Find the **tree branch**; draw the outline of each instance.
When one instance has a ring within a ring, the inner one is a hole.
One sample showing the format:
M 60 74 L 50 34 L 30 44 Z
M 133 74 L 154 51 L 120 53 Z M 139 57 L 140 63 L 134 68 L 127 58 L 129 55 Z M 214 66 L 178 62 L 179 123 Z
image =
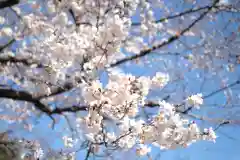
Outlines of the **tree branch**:
M 202 97 L 204 99 L 208 98 L 218 93 L 230 88 L 236 85 L 240 84 L 240 80 L 238 80 L 224 87 L 214 91 L 210 93 L 209 94 Z M 184 114 L 187 114 L 191 109 L 192 111 L 193 106 L 190 107 L 185 110 L 181 112 Z
M 51 110 L 46 106 L 42 103 L 41 104 L 40 100 L 35 98 L 30 94 L 24 91 L 18 91 L 11 89 L 0 88 L 0 98 L 7 98 L 20 101 L 24 101 L 29 102 L 35 105 L 36 108 L 43 112 L 48 114 L 49 115 L 51 114 Z
M 235 86 L 239 84 L 240 84 L 240 80 L 236 80 L 236 81 L 222 88 L 216 90 L 202 97 L 204 99 L 208 98 L 218 93 L 230 88 Z M 159 104 L 157 102 L 149 101 L 150 102 L 146 102 L 144 106 L 152 108 L 157 107 L 159 107 Z M 180 109 L 176 109 L 176 112 L 183 114 L 187 114 L 193 107 L 194 106 L 190 106 L 190 107 L 183 111 L 179 110 Z M 179 106 L 183 106 L 185 103 L 184 101 L 183 103 L 176 105 L 175 104 L 176 108 L 178 108 Z
M 34 61 L 35 60 L 31 60 L 28 58 L 29 59 L 23 58 L 24 59 L 19 59 L 15 57 L 7 57 L 5 58 L 1 57 L 0 60 L 0 65 L 5 65 L 9 63 L 20 63 L 26 66 L 30 66 L 35 64 L 38 66 L 35 66 L 40 68 L 44 67 L 43 65 L 39 63 Z
M 31 94 L 25 91 L 17 91 L 12 89 L 4 88 L 0 88 L 0 98 L 6 98 L 14 100 L 23 101 L 28 102 L 34 104 L 36 108 L 50 116 L 54 114 L 61 114 L 64 112 L 70 112 L 75 113 L 79 111 L 86 111 L 88 107 L 89 106 L 82 105 L 84 106 L 76 106 L 76 105 L 68 107 L 56 108 L 52 110 L 47 106 L 41 102 L 41 99 L 33 97 Z
M 77 20 L 74 13 L 72 9 L 69 9 L 69 12 L 72 17 L 75 24 L 78 25 L 77 22 Z
M 61 94 L 65 93 L 65 92 L 69 91 L 74 88 L 74 85 L 71 83 L 66 83 L 62 86 L 58 86 L 54 89 L 52 90 L 50 94 L 46 94 L 38 96 L 39 99 L 47 98 Z
M 240 80 L 236 80 L 236 81 L 224 87 L 212 92 L 207 95 L 203 96 L 203 100 L 204 99 L 208 98 L 218 93 L 230 88 L 235 86 L 236 85 L 240 84 Z
M 11 39 L 9 42 L 2 46 L 0 46 L 0 53 L 6 48 L 13 44 L 16 40 L 15 39 Z
M 206 6 L 196 8 L 192 8 L 176 14 L 174 15 L 170 15 L 163 18 L 161 18 L 155 21 L 155 23 L 159 23 L 164 22 L 164 21 L 173 19 L 189 14 L 201 11 L 210 8 L 208 7 L 212 7 L 208 5 Z M 218 6 L 213 6 L 213 8 L 215 8 L 221 11 L 228 11 L 237 12 L 238 10 L 231 5 L 216 5 Z M 137 22 L 136 23 L 132 23 L 132 26 L 138 26 L 142 24 L 138 22 Z
M 92 144 L 90 142 L 90 144 L 85 157 L 84 160 L 88 160 L 89 157 L 91 153 L 92 149 Z
M 206 121 L 214 123 L 218 123 L 217 127 L 214 129 L 216 130 L 222 126 L 224 125 L 231 124 L 240 124 L 240 120 L 236 120 L 224 119 L 215 119 L 206 117 L 200 116 L 193 114 L 188 113 L 188 117 L 189 116 L 195 119 Z
M 75 113 L 79 111 L 87 111 L 87 108 L 89 107 L 85 106 L 72 106 L 70 107 L 56 108 L 50 112 L 52 113 L 50 114 L 61 114 L 65 112 L 70 112 Z
M 184 15 L 197 12 L 202 10 L 209 9 L 207 8 L 212 7 L 208 5 L 208 6 L 201 7 L 197 8 L 192 8 L 190 9 L 177 14 L 168 16 L 155 21 L 155 23 L 159 23 L 163 22 L 167 20 L 174 19 L 178 17 L 184 16 Z M 137 26 L 141 25 L 141 23 L 132 23 L 132 26 Z
M 6 1 L 1 1 L 0 4 L 0 9 L 3 9 L 4 8 L 13 6 L 19 3 L 19 0 L 4 0 Z
M 124 58 L 114 63 L 110 64 L 110 67 L 115 67 L 119 65 L 127 62 L 133 60 L 143 57 L 152 53 L 153 50 L 159 49 L 169 44 L 170 44 L 176 40 L 180 38 L 180 36 L 187 32 L 188 31 L 197 23 L 201 20 L 210 12 L 212 8 L 214 8 L 220 0 L 215 0 L 213 4 L 206 9 L 208 10 L 204 12 L 194 21 L 186 28 L 181 31 L 180 33 L 170 37 L 168 40 L 161 43 L 150 48 L 140 51 L 140 53 L 129 57 Z

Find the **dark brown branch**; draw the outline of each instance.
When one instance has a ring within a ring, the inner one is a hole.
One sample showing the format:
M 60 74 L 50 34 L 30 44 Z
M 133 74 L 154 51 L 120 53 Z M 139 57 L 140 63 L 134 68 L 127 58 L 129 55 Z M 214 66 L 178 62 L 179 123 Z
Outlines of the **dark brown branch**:
M 0 9 L 3 9 L 4 8 L 13 6 L 19 3 L 19 0 L 3 0 L 5 1 L 0 1 Z
M 218 93 L 230 88 L 235 86 L 236 85 L 240 84 L 240 80 L 238 80 L 224 87 L 212 92 L 209 94 L 202 97 L 204 99 L 208 98 Z M 191 109 L 192 111 L 193 106 L 190 107 L 185 110 L 181 112 L 184 114 L 187 114 Z
M 44 67 L 43 65 L 37 62 L 33 61 L 29 59 L 19 59 L 15 57 L 5 57 L 7 58 L 3 57 L 5 58 L 0 58 L 0 65 L 7 65 L 9 63 L 13 63 L 17 64 L 15 63 L 20 63 L 26 66 L 30 66 L 35 64 L 36 66 L 36 67 L 40 68 Z
M 49 107 L 42 103 L 41 104 L 41 99 L 33 97 L 31 94 L 25 91 L 17 91 L 12 89 L 0 88 L 0 98 L 6 98 L 14 100 L 23 101 L 28 102 L 34 104 L 36 108 L 50 116 L 54 114 L 61 114 L 65 112 L 70 112 L 75 113 L 79 111 L 86 111 L 88 107 L 86 106 L 73 106 L 61 108 L 56 108 L 52 110 L 48 108 Z
M 15 57 L 2 57 L 4 58 L 0 58 L 0 65 L 7 65 L 9 63 L 18 64 L 18 63 L 22 64 L 26 66 L 36 65 L 37 68 L 44 68 L 48 66 L 44 66 L 40 63 L 36 61 L 29 59 L 30 58 L 19 59 Z M 59 94 L 61 94 L 72 89 L 73 89 L 74 85 L 71 83 L 66 83 L 62 86 L 59 86 L 55 85 L 56 86 L 51 92 L 51 94 L 46 94 L 35 97 L 36 99 L 40 99 L 47 98 L 51 96 L 55 96 Z M 38 80 L 36 79 L 31 79 L 31 80 L 36 82 Z M 47 82 L 42 82 L 48 84 L 50 83 Z M 78 80 L 79 83 L 82 80 Z M 52 85 L 54 86 L 54 84 L 50 84 Z
M 199 116 L 194 114 L 188 113 L 188 116 L 192 118 L 200 120 L 207 121 L 211 123 L 216 123 L 218 124 L 216 128 L 213 130 L 216 130 L 222 126 L 229 124 L 239 124 L 240 122 L 239 120 L 236 120 L 232 119 L 234 120 L 226 119 L 219 119 L 215 118 L 217 119 L 207 117 Z
M 155 23 L 159 23 L 164 22 L 168 20 L 174 19 L 185 15 L 190 14 L 201 11 L 207 9 L 212 6 L 207 5 L 207 6 L 200 7 L 196 8 L 192 8 L 176 14 L 174 15 L 170 15 L 163 18 L 161 18 L 155 21 Z M 231 5 L 216 5 L 218 6 L 214 6 L 212 7 L 219 10 L 220 11 L 224 11 L 237 12 L 238 10 Z M 132 26 L 138 26 L 142 24 L 138 22 L 137 22 L 136 23 L 132 23 Z
M 46 95 L 46 94 L 38 96 L 38 99 L 48 98 L 50 97 L 59 95 L 71 90 L 72 88 L 73 90 L 74 86 L 72 83 L 66 83 L 62 86 L 58 86 L 54 89 L 50 92 L 52 93 Z
M 180 33 L 170 37 L 168 40 L 161 43 L 157 45 L 152 47 L 145 50 L 143 50 L 138 54 L 122 59 L 114 63 L 110 64 L 110 67 L 115 67 L 119 65 L 127 62 L 130 61 L 143 57 L 152 53 L 153 50 L 159 49 L 165 46 L 170 44 L 176 40 L 180 38 L 180 36 L 187 32 L 188 31 L 197 23 L 201 20 L 211 11 L 213 7 L 217 5 L 217 3 L 221 0 L 215 0 L 211 7 L 210 5 L 205 12 L 204 12 L 194 21 L 186 28 L 181 31 Z
M 79 111 L 87 111 L 87 108 L 89 107 L 85 106 L 70 106 L 72 107 L 57 108 L 56 108 L 50 112 L 52 113 L 50 114 L 61 114 L 65 112 L 70 112 L 75 113 Z
M 6 48 L 13 44 L 16 40 L 14 39 L 10 40 L 9 42 L 2 46 L 0 46 L 0 53 Z
M 230 88 L 235 86 L 239 84 L 240 84 L 240 80 L 238 80 L 226 86 L 215 91 L 210 93 L 210 94 L 203 96 L 203 100 L 204 99 L 208 98 L 218 93 Z
M 220 122 L 214 130 L 215 131 L 221 127 L 229 124 L 240 124 L 240 120 L 222 120 L 221 123 Z
M 18 64 L 18 63 L 22 64 L 26 66 L 36 65 L 37 68 L 44 68 L 42 69 L 49 67 L 44 65 L 40 63 L 30 59 L 19 59 L 15 57 L 6 57 L 8 58 L 3 57 L 5 58 L 0 58 L 0 65 L 8 65 L 8 63 Z M 69 91 L 74 88 L 74 84 L 69 82 L 67 82 L 62 86 L 60 86 L 46 82 L 42 81 L 40 82 L 45 83 L 56 87 L 51 91 L 51 94 L 44 94 L 34 98 L 40 99 L 47 98 L 51 96 L 55 96 L 59 94 L 61 94 L 67 91 Z M 36 82 L 39 80 L 37 79 L 32 79 L 30 80 Z M 78 83 L 81 82 L 81 79 L 78 79 L 77 81 Z
M 64 84 L 60 86 L 53 84 L 52 84 L 48 82 L 45 84 L 51 85 L 57 87 L 55 88 L 52 90 L 51 89 L 51 94 L 46 95 L 46 94 L 38 96 L 39 99 L 46 98 L 53 96 L 55 96 L 71 90 L 75 87 L 74 83 L 82 83 L 82 82 L 87 80 L 83 77 L 81 78 L 79 77 L 75 77 L 75 82 L 71 83 L 72 82 L 67 82 Z M 84 71 L 83 67 L 84 63 L 88 62 L 88 59 L 86 58 L 84 58 L 83 62 L 81 64 L 81 71 L 84 72 Z
M 11 89 L 0 88 L 0 98 L 7 98 L 20 101 L 24 101 L 29 102 L 35 105 L 36 108 L 43 112 L 48 114 L 49 115 L 51 114 L 51 110 L 46 106 L 42 103 L 41 104 L 40 100 L 35 98 L 30 94 L 24 91 L 18 91 Z
M 92 150 L 92 144 L 90 144 L 88 149 L 87 152 L 87 153 L 84 160 L 88 160 Z
M 197 8 L 192 8 L 190 9 L 177 14 L 168 16 L 155 21 L 155 23 L 159 23 L 163 22 L 167 20 L 173 19 L 183 16 L 187 14 L 194 13 L 202 10 L 209 9 L 207 8 L 212 7 L 208 5 L 208 6 L 201 7 Z M 132 26 L 137 26 L 141 25 L 141 23 L 132 23 Z
M 78 25 L 77 22 L 77 20 L 74 13 L 72 9 L 69 9 L 69 12 L 72 17 L 75 24 Z
M 231 122 L 227 120 L 225 121 L 221 122 L 223 123 L 218 124 L 218 126 L 213 130 L 215 131 L 219 129 L 219 128 L 223 126 L 231 123 Z
M 225 90 L 235 86 L 239 84 L 240 84 L 240 80 L 238 80 L 222 88 L 216 90 L 202 97 L 204 99 L 208 98 L 215 95 L 216 94 L 221 92 Z M 185 110 L 183 111 L 182 111 L 178 109 L 177 109 L 179 106 L 183 106 L 185 103 L 184 101 L 183 103 L 176 105 L 174 106 L 176 106 L 176 111 L 179 113 L 186 114 L 194 107 L 192 106 L 191 106 Z M 146 102 L 144 106 L 152 108 L 160 106 L 159 105 L 159 104 L 155 102 L 149 101 L 150 102 Z
M 77 16 L 76 17 L 73 10 L 71 9 L 69 9 L 69 12 L 72 17 L 74 22 L 76 26 L 85 25 L 92 26 L 91 23 L 87 22 L 79 22 L 78 18 L 79 19 Z
M 30 94 L 25 91 L 18 91 L 11 89 L 0 88 L 0 98 L 7 98 L 15 100 L 28 102 L 34 104 L 36 108 L 45 113 L 49 115 L 56 114 L 62 114 L 64 112 L 72 112 L 74 113 L 80 111 L 85 111 L 87 110 L 87 106 L 74 106 L 62 108 L 56 108 L 52 110 L 50 110 L 47 106 L 40 102 L 40 99 L 36 98 L 35 98 Z

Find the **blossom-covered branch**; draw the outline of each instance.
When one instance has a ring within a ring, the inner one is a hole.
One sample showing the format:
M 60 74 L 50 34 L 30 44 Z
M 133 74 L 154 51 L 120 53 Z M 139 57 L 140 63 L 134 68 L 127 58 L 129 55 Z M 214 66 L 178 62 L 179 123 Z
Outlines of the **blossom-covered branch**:
M 215 6 L 219 3 L 220 0 L 215 0 L 213 4 L 210 6 L 208 6 L 206 11 L 205 11 L 195 20 L 178 34 L 172 36 L 166 40 L 159 44 L 147 49 L 140 51 L 140 53 L 117 61 L 117 62 L 111 64 L 111 65 L 109 66 L 114 67 L 127 62 L 130 61 L 143 57 L 144 57 L 150 54 L 155 50 L 159 49 L 165 46 L 170 44 L 181 37 L 184 33 L 188 32 L 191 28 L 206 16 L 214 7 Z
M 236 80 L 236 81 L 230 84 L 225 86 L 225 87 L 220 88 L 208 94 L 204 95 L 203 95 L 199 98 L 203 99 L 206 99 L 211 97 L 223 91 L 231 88 L 239 84 L 240 84 L 240 81 L 238 80 Z M 178 112 L 182 114 L 188 114 L 188 112 L 192 110 L 194 106 L 195 105 L 192 105 L 188 107 L 186 108 L 188 109 L 182 110 L 178 108 L 182 108 L 181 107 L 186 105 L 188 101 L 192 101 L 193 96 L 192 98 L 190 95 L 189 99 L 186 99 L 188 100 L 180 104 L 175 104 L 176 110 L 176 112 Z M 147 107 L 152 107 L 150 108 L 158 107 L 159 107 L 159 106 L 158 102 L 148 101 L 145 103 L 146 108 Z
M 155 21 L 155 23 L 159 23 L 163 22 L 183 16 L 197 12 L 207 9 L 212 8 L 214 8 L 221 11 L 238 12 L 236 8 L 233 7 L 235 6 L 227 5 L 217 5 L 211 6 L 213 5 L 209 5 L 205 6 L 196 8 L 192 8 L 176 14 L 174 15 L 170 15 L 163 18 L 161 18 Z M 142 24 L 140 23 L 134 22 L 136 23 L 132 23 L 132 26 L 139 26 Z
M 155 21 L 155 23 L 159 23 L 169 20 L 173 19 L 189 14 L 201 11 L 206 9 L 210 9 L 208 8 L 213 7 L 208 5 L 207 6 L 196 8 L 192 8 L 185 11 L 181 12 L 177 14 L 168 16 Z M 132 23 L 132 26 L 137 26 L 141 25 L 141 23 Z M 215 5 L 214 7 L 216 7 Z
M 0 88 L 0 98 L 7 98 L 20 101 L 24 101 L 29 102 L 33 104 L 41 111 L 45 113 L 50 114 L 51 112 L 51 110 L 44 105 L 44 104 L 40 102 L 40 100 L 35 98 L 30 94 L 24 91 L 18 91 L 11 89 L 4 88 Z
M 20 63 L 29 67 L 32 65 L 36 65 L 34 66 L 37 67 L 42 68 L 43 66 L 42 64 L 35 62 L 35 61 L 28 58 L 22 58 L 22 59 L 14 57 L 0 57 L 0 65 L 6 65 L 11 63 L 16 64 Z

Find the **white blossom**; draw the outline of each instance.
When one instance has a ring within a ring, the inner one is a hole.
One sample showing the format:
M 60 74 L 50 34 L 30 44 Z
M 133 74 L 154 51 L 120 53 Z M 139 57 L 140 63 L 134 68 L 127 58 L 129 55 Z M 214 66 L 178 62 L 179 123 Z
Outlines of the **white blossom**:
M 154 76 L 152 80 L 154 84 L 160 87 L 162 87 L 166 85 L 168 83 L 169 79 L 169 75 L 168 74 L 160 73 L 162 72 L 157 72 L 155 76 Z
M 0 35 L 5 36 L 12 37 L 13 33 L 12 29 L 9 27 L 5 27 L 1 29 L 0 34 Z
M 2 16 L 0 16 L 0 24 L 4 24 L 5 20 L 6 19 Z
M 69 137 L 65 136 L 61 137 L 63 138 L 64 144 L 67 148 L 68 147 L 72 148 L 73 146 L 73 139 Z
M 202 94 L 195 94 L 197 95 L 193 95 L 187 98 L 187 102 L 191 105 L 193 105 L 197 108 L 198 108 L 200 107 L 198 106 L 203 104 L 203 101 Z
M 142 156 L 146 155 L 147 154 L 151 151 L 151 148 L 145 145 L 139 145 L 139 149 L 138 147 L 136 150 L 137 155 Z

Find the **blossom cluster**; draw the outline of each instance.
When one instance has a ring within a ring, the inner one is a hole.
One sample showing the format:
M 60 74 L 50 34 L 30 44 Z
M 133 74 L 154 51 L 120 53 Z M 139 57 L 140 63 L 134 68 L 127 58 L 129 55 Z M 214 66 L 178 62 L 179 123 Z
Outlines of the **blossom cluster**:
M 75 121 L 78 123 L 79 130 L 83 131 L 87 139 L 98 144 L 105 143 L 111 146 L 117 145 L 124 149 L 130 149 L 137 144 L 153 144 L 165 149 L 174 148 L 181 146 L 185 147 L 198 140 L 209 140 L 214 141 L 216 137 L 214 131 L 210 129 L 202 133 L 195 122 L 189 122 L 181 117 L 180 113 L 177 112 L 175 106 L 164 101 L 158 101 L 159 106 L 158 113 L 149 119 L 139 118 L 141 119 L 134 119 L 137 117 L 142 116 L 140 111 L 141 107 L 147 107 L 145 103 L 147 94 L 152 87 L 156 87 L 156 82 L 158 79 L 158 87 L 162 87 L 167 83 L 166 79 L 167 76 L 161 73 L 157 73 L 154 77 L 150 78 L 144 77 L 136 77 L 129 75 L 109 73 L 109 80 L 107 85 L 103 87 L 100 81 L 95 81 L 90 85 L 83 86 L 83 97 L 89 107 L 88 115 L 84 117 L 80 117 Z M 188 97 L 188 101 L 194 105 L 200 105 L 203 103 L 200 94 Z M 141 147 L 136 150 L 137 155 L 144 155 L 148 153 L 149 149 Z

